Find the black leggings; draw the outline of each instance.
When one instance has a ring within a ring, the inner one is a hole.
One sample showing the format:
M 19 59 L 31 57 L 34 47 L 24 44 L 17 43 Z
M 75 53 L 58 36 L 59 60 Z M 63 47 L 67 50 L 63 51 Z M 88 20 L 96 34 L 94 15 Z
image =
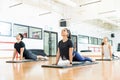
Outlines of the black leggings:
M 27 52 L 23 54 L 23 58 L 24 56 L 26 60 L 27 59 L 37 60 L 37 55 L 36 55 L 30 51 L 25 51 Z

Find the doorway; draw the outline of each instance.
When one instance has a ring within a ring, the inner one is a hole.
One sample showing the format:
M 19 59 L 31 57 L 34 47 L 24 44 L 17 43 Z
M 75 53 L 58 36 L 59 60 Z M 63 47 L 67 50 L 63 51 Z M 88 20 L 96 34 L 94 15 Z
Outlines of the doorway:
M 77 35 L 72 35 L 71 37 L 72 43 L 73 41 L 74 51 L 77 51 Z
M 56 56 L 57 49 L 58 39 L 58 33 L 57 32 L 45 31 L 44 32 L 44 50 L 47 56 Z

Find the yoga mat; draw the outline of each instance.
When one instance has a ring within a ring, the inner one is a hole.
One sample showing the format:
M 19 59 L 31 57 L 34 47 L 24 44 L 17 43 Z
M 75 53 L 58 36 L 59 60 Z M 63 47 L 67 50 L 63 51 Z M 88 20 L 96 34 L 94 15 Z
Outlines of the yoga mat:
M 120 59 L 114 59 L 116 58 L 112 59 L 96 59 L 96 61 L 109 61 L 120 60 Z
M 34 60 L 28 59 L 24 59 L 26 60 L 19 60 L 11 61 L 13 60 L 7 61 L 5 62 L 8 63 L 22 63 L 27 62 L 31 62 L 44 61 L 48 61 L 46 59 Z
M 95 64 L 99 63 L 97 62 L 76 62 L 74 63 L 73 61 L 72 65 L 63 65 L 65 64 L 61 65 L 51 65 L 53 64 L 47 65 L 42 65 L 42 67 L 53 68 L 68 68 L 72 67 L 85 66 Z
M 30 60 L 27 59 L 23 60 L 19 60 L 11 61 L 13 60 L 7 61 L 5 62 L 7 63 L 18 63 L 29 62 L 33 62 L 35 60 Z

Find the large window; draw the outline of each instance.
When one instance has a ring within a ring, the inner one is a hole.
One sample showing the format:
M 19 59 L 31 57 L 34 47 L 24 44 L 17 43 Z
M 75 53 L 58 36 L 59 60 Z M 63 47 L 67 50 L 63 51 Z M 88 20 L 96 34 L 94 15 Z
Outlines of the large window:
M 98 38 L 93 37 L 89 37 L 89 44 L 93 44 L 97 45 L 98 43 Z
M 39 28 L 30 27 L 29 30 L 29 37 L 35 39 L 42 39 L 42 30 L 43 29 Z
M 4 22 L 0 21 L 0 29 L 1 27 L 0 31 L 0 35 L 5 36 L 11 36 L 11 28 L 12 24 L 7 22 Z
M 90 37 L 87 36 L 79 35 L 78 38 L 79 43 L 86 44 L 88 44 L 88 38 Z
M 16 24 L 14 24 L 13 29 L 13 36 L 15 36 L 19 33 L 22 33 L 26 39 L 27 37 L 28 39 L 28 26 L 24 25 Z
M 101 44 L 103 40 L 104 39 L 98 38 L 98 45 L 102 45 Z

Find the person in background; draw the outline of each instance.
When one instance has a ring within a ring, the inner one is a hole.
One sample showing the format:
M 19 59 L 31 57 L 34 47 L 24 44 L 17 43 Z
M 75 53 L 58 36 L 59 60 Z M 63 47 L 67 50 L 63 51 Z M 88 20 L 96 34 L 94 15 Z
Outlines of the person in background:
M 102 59 L 112 59 L 112 51 L 111 46 L 108 41 L 108 39 L 109 38 L 105 37 L 104 36 L 103 41 L 101 45 L 102 49 L 101 48 L 102 52 Z

